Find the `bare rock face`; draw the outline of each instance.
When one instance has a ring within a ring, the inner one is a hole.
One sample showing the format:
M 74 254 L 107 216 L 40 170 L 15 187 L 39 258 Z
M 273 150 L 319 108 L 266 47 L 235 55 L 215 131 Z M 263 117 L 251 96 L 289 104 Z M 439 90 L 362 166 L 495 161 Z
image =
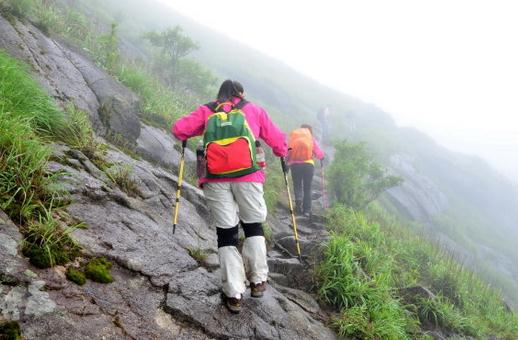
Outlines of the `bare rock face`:
M 430 222 L 433 216 L 438 214 L 446 208 L 448 204 L 447 198 L 429 178 L 419 173 L 413 166 L 410 157 L 403 155 L 395 155 L 391 157 L 391 169 L 395 174 L 404 178 L 404 182 L 400 185 L 388 190 L 387 194 L 396 207 L 405 215 L 414 220 L 422 222 Z
M 0 211 L 0 321 L 3 319 L 17 321 L 49 314 L 56 310 L 56 304 L 44 290 L 45 282 L 38 279 L 37 275 L 29 269 L 27 261 L 17 253 L 22 236 L 17 228 L 3 211 Z
M 180 155 L 179 151 L 176 150 L 175 146 L 180 144 L 173 138 L 171 133 L 161 130 L 161 129 L 143 124 L 140 135 L 137 141 L 136 151 L 146 159 L 163 167 L 169 169 L 177 169 Z M 196 160 L 194 153 L 187 148 L 185 151 L 185 159 L 187 163 L 194 167 Z
M 132 197 L 122 190 L 80 152 L 64 146 L 56 146 L 55 158 L 60 162 L 52 162 L 49 167 L 52 172 L 64 171 L 63 183 L 70 192 L 73 204 L 67 209 L 71 215 L 86 222 L 89 227 L 76 230 L 72 236 L 85 248 L 85 254 L 105 257 L 114 262 L 112 273 L 115 280 L 112 284 L 101 284 L 88 281 L 83 287 L 67 281 L 62 266 L 46 270 L 33 269 L 35 277 L 24 283 L 15 278 L 11 286 L 0 286 L 0 304 L 6 319 L 19 321 L 24 335 L 28 338 L 70 339 L 79 336 L 86 339 L 110 338 L 117 339 L 334 339 L 334 333 L 323 324 L 318 304 L 311 294 L 276 283 L 271 285 L 262 299 L 255 299 L 246 294 L 241 315 L 232 315 L 221 302 L 220 275 L 216 262 L 204 269 L 189 254 L 188 249 L 201 249 L 210 254 L 216 254 L 216 233 L 211 226 L 202 191 L 186 183 L 180 204 L 179 222 L 176 233 L 172 234 L 172 211 L 177 178 L 165 170 L 153 166 L 146 161 L 133 159 L 113 149 L 108 152 L 107 162 L 124 164 L 132 169 L 132 178 L 137 188 Z M 10 265 L 5 268 L 16 268 L 20 275 L 28 268 L 27 262 L 18 255 L 17 245 L 21 239 L 16 227 L 10 222 L 4 232 L 3 221 L 0 238 L 8 240 L 0 249 L 3 263 L 15 261 L 17 266 Z M 297 262 L 288 265 L 289 269 L 298 268 L 298 276 L 308 274 L 305 267 Z M 272 250 L 271 255 L 281 262 L 291 263 L 295 259 L 285 259 L 281 253 Z M 283 269 L 272 264 L 271 271 Z
M 74 51 L 64 43 L 58 42 L 47 37 L 35 27 L 29 24 L 22 23 L 13 18 L 11 22 L 0 16 L 0 48 L 6 51 L 13 56 L 29 64 L 38 80 L 59 103 L 63 106 L 73 103 L 81 110 L 88 112 L 98 134 L 103 136 L 109 133 L 123 136 L 131 142 L 135 143 L 140 134 L 139 109 L 139 102 L 137 96 L 114 80 L 110 75 L 96 67 L 92 62 Z

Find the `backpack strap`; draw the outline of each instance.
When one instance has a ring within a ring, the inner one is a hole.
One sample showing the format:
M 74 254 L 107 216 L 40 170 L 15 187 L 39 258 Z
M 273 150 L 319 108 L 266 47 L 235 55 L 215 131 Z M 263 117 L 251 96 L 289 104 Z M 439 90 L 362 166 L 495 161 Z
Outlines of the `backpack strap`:
M 207 107 L 213 112 L 215 113 L 222 104 L 226 104 L 224 103 L 220 103 L 216 101 L 212 102 L 210 102 L 204 105 Z M 242 99 L 235 105 L 233 105 L 233 108 L 236 109 L 240 110 L 249 102 L 244 99 Z M 231 104 L 230 102 L 227 103 Z
M 216 107 L 217 109 L 218 104 L 215 100 L 214 102 L 210 102 L 204 105 L 208 108 L 213 112 L 215 113 L 216 111 Z

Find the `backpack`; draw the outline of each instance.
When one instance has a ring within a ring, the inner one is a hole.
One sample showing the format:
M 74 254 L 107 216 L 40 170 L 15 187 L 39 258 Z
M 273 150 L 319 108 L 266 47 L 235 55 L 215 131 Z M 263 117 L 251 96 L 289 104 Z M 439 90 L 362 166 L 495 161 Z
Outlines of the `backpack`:
M 307 161 L 312 159 L 313 153 L 313 138 L 311 133 L 309 129 L 305 128 L 300 128 L 293 130 L 290 134 L 288 143 L 289 151 L 289 161 Z
M 203 135 L 203 139 L 207 169 L 206 178 L 230 178 L 243 176 L 260 170 L 256 160 L 256 151 L 255 138 L 246 120 L 246 116 L 242 109 L 247 103 L 245 100 L 241 100 L 238 104 L 232 105 L 232 109 L 228 112 L 223 111 L 223 106 L 229 102 L 221 103 L 213 102 L 206 105 L 214 113 L 208 117 L 206 127 Z

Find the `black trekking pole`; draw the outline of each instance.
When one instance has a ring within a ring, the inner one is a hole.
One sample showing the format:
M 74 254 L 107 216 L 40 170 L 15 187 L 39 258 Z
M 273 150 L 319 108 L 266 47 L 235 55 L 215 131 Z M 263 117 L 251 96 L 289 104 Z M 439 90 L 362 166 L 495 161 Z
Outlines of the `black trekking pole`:
M 173 219 L 173 234 L 175 233 L 178 217 L 180 201 L 181 191 L 183 180 L 183 175 L 185 159 L 185 149 L 187 144 L 187 140 L 186 140 L 182 142 L 181 158 L 180 159 L 179 172 L 177 184 L 175 207 Z
M 302 260 L 299 240 L 298 238 L 297 225 L 292 202 L 290 190 L 288 181 L 287 170 L 287 166 L 283 157 L 280 158 L 283 172 L 288 195 L 289 206 L 291 217 L 294 234 L 295 239 L 296 243 L 296 247 L 299 260 L 302 264 Z

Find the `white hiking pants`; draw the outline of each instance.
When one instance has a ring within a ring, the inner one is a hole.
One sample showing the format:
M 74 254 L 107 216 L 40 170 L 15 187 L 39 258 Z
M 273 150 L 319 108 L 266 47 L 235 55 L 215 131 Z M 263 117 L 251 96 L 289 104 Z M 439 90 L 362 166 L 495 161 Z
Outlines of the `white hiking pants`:
M 256 284 L 267 280 L 268 270 L 266 255 L 266 245 L 264 236 L 254 236 L 246 237 L 244 242 L 241 256 L 237 248 L 238 231 L 237 226 L 241 220 L 243 226 L 263 228 L 259 225 L 266 220 L 267 210 L 263 195 L 263 184 L 251 182 L 214 182 L 204 184 L 203 188 L 205 197 L 218 231 L 218 252 L 222 276 L 222 290 L 226 296 L 240 298 L 246 289 L 245 283 L 246 277 L 251 282 Z M 221 238 L 233 239 L 227 242 Z

